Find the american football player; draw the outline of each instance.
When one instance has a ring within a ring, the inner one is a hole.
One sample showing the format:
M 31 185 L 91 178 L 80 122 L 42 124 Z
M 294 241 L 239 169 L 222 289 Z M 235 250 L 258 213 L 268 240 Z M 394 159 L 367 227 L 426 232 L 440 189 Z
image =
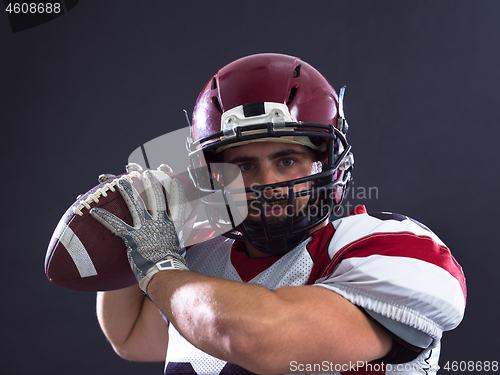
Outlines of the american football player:
M 97 308 L 100 325 L 116 352 L 126 359 L 142 361 L 165 361 L 165 374 L 240 374 L 337 373 L 433 374 L 437 371 L 442 332 L 456 327 L 463 318 L 466 295 L 465 279 L 461 268 L 443 242 L 425 226 L 406 216 L 388 213 L 368 213 L 363 206 L 357 206 L 349 216 L 330 221 L 330 217 L 341 202 L 351 179 L 354 158 L 346 135 L 348 128 L 343 109 L 344 89 L 337 94 L 330 84 L 315 68 L 298 58 L 279 54 L 256 54 L 239 59 L 225 66 L 212 77 L 200 93 L 192 115 L 192 133 L 188 140 L 191 176 L 206 209 L 208 224 L 198 226 L 194 233 L 207 239 L 185 249 L 175 233 L 183 200 L 182 187 L 178 186 L 175 195 L 178 209 L 167 208 L 153 175 L 143 173 L 144 184 L 152 190 L 153 209 L 148 211 L 135 189 L 126 181 L 121 181 L 119 187 L 134 217 L 134 226 L 128 226 L 102 209 L 94 209 L 91 214 L 125 241 L 139 285 L 116 291 L 98 292 Z M 231 183 L 240 177 L 242 185 Z

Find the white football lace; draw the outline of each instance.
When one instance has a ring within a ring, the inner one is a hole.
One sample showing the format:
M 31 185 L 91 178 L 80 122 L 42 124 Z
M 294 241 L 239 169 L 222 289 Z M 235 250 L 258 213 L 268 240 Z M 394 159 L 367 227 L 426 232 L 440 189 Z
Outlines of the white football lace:
M 107 197 L 107 191 L 115 192 L 115 187 L 119 179 L 122 178 L 126 179 L 128 182 L 132 184 L 132 178 L 140 178 L 141 174 L 137 170 L 122 176 L 113 180 L 97 190 L 92 194 L 89 195 L 86 199 L 79 202 L 77 206 L 73 208 L 73 213 L 80 216 L 84 216 L 82 210 L 91 208 L 90 205 L 92 203 L 98 203 L 100 197 Z

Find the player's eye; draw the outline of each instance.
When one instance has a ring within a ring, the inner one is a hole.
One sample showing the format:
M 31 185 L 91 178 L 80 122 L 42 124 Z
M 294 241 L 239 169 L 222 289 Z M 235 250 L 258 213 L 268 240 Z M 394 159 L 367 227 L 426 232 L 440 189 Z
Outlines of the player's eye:
M 245 164 L 240 164 L 239 167 L 242 171 L 248 171 L 252 169 L 253 168 L 253 164 L 247 163 Z
M 294 162 L 294 160 L 290 158 L 285 158 L 280 161 L 280 164 L 287 167 L 292 165 Z

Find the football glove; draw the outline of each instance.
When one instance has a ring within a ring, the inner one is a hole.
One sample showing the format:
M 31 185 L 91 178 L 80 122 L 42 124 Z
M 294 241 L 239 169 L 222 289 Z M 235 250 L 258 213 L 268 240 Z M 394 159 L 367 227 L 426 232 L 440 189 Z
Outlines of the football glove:
M 170 179 L 162 181 L 162 183 L 170 183 L 169 213 L 167 213 L 167 207 L 163 190 L 150 170 L 146 170 L 141 176 L 150 210 L 148 211 L 144 202 L 135 188 L 126 179 L 120 179 L 117 184 L 118 188 L 130 211 L 133 221 L 132 226 L 102 208 L 95 208 L 90 211 L 91 215 L 114 234 L 122 238 L 126 244 L 129 262 L 142 291 L 147 295 L 147 287 L 153 276 L 160 271 L 175 269 L 188 269 L 183 244 L 178 241 L 182 236 L 182 230 L 185 212 L 186 200 L 183 188 L 177 179 Z

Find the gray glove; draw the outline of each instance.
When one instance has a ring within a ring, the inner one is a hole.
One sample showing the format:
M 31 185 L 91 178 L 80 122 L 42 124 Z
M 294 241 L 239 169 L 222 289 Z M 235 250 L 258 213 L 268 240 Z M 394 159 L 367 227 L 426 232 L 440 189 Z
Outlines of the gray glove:
M 162 270 L 181 269 L 188 269 L 184 256 L 186 251 L 179 242 L 179 234 L 182 230 L 186 200 L 182 186 L 176 179 L 170 180 L 170 193 L 169 206 L 170 215 L 167 214 L 167 208 L 163 191 L 153 174 L 148 170 L 141 175 L 150 211 L 147 210 L 144 202 L 135 188 L 126 179 L 120 179 L 117 184 L 118 188 L 130 211 L 133 219 L 133 227 L 127 224 L 116 216 L 101 208 L 93 208 L 90 212 L 92 216 L 113 233 L 123 239 L 127 247 L 128 257 L 129 262 L 142 291 L 147 295 L 147 286 L 154 275 Z

